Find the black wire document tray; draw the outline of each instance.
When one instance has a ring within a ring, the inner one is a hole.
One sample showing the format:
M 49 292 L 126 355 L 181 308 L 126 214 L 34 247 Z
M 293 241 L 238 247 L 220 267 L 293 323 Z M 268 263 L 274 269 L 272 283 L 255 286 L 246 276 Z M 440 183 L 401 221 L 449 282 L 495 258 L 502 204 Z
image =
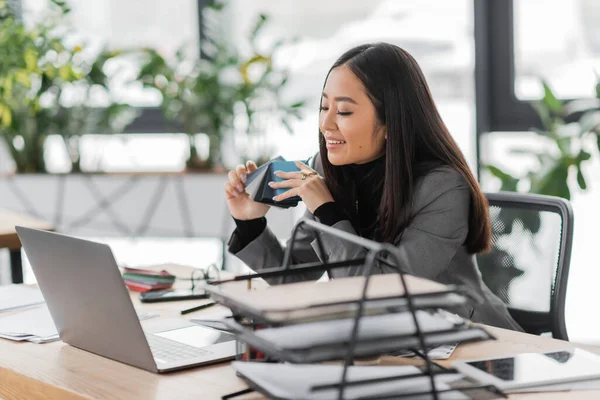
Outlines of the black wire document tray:
M 289 365 L 247 362 L 233 362 L 233 366 L 241 377 L 255 390 L 272 399 L 323 400 L 334 400 L 338 398 L 339 383 L 343 370 L 343 365 Z M 348 386 L 345 399 L 430 399 L 432 390 L 429 378 L 422 369 L 412 366 L 384 367 L 352 366 L 348 368 Z M 454 370 L 440 370 L 433 373 L 439 399 L 493 399 L 504 396 L 492 386 L 477 386 Z
M 212 282 L 206 289 L 214 300 L 232 309 L 234 318 L 224 322 L 242 344 L 246 345 L 245 362 L 233 363 L 239 375 L 248 382 L 250 389 L 222 397 L 226 400 L 254 390 L 276 399 L 428 399 L 488 399 L 505 396 L 496 387 L 479 385 L 453 370 L 445 370 L 433 364 L 426 349 L 440 345 L 494 339 L 486 330 L 452 313 L 454 308 L 466 304 L 468 295 L 472 300 L 479 300 L 457 288 L 406 274 L 408 260 L 401 248 L 385 243 L 378 243 L 303 218 L 296 226 L 284 256 L 282 267 L 223 281 Z M 358 367 L 353 365 L 355 357 L 395 354 L 404 349 L 411 350 L 424 360 L 424 368 L 408 367 Z M 316 230 L 316 252 L 321 262 L 292 266 L 292 251 L 299 229 Z M 361 247 L 365 250 L 352 259 L 328 262 L 321 235 L 332 235 Z M 321 271 L 330 275 L 332 269 L 350 267 L 361 276 L 318 282 L 284 283 L 301 280 L 302 273 Z M 251 288 L 254 278 L 262 278 L 282 283 L 269 288 Z M 374 274 L 381 262 L 398 272 L 384 275 Z M 340 362 L 339 366 L 311 364 L 325 361 Z M 264 362 L 250 362 L 254 355 Z M 292 364 L 272 363 L 284 360 Z
M 348 352 L 354 322 L 353 318 L 315 322 L 262 329 L 254 331 L 234 321 L 225 322 L 229 329 L 236 334 L 239 340 L 279 360 L 294 363 L 310 363 L 344 359 Z M 360 319 L 355 340 L 354 355 L 362 357 L 392 353 L 401 349 L 418 349 L 421 343 L 417 336 L 413 316 L 408 312 L 383 315 L 364 316 Z M 491 335 L 481 327 L 472 327 L 465 321 L 455 316 L 445 316 L 439 313 L 431 313 L 420 310 L 415 313 L 424 338 L 425 346 L 430 347 L 459 342 L 464 343 L 474 341 L 492 339 Z
M 234 314 L 245 315 L 267 324 L 283 324 L 342 318 L 350 318 L 356 316 L 366 278 L 359 276 L 337 279 L 326 282 L 302 282 L 271 286 L 267 289 L 254 291 L 240 290 L 245 288 L 238 282 L 229 282 L 215 286 L 207 286 L 206 290 L 214 300 L 230 308 Z M 368 315 L 407 311 L 408 305 L 401 282 L 396 274 L 375 275 L 370 278 L 366 301 L 364 303 L 364 313 Z M 452 287 L 414 276 L 406 275 L 405 279 L 412 296 L 415 309 L 432 308 L 447 308 L 458 307 L 467 303 L 467 298 Z

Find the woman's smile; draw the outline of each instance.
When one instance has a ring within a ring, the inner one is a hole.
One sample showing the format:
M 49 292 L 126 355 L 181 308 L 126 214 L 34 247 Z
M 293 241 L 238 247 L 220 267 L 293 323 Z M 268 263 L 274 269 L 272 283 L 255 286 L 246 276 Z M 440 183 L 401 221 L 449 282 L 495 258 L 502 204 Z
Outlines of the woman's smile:
M 328 151 L 334 151 L 339 149 L 343 146 L 346 145 L 346 142 L 341 140 L 333 140 L 327 139 L 326 142 L 326 146 Z

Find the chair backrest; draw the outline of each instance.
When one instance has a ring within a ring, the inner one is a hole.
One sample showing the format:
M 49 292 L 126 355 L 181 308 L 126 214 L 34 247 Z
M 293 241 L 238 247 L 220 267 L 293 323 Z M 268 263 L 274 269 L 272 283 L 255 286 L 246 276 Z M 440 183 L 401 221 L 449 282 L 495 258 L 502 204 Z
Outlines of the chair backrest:
M 554 338 L 568 340 L 565 322 L 565 301 L 573 234 L 573 212 L 570 204 L 567 200 L 557 197 L 509 192 L 486 193 L 489 204 L 492 232 L 492 248 L 489 253 L 479 255 L 477 259 L 483 280 L 489 288 L 509 306 L 510 313 L 526 332 L 536 334 L 551 332 Z

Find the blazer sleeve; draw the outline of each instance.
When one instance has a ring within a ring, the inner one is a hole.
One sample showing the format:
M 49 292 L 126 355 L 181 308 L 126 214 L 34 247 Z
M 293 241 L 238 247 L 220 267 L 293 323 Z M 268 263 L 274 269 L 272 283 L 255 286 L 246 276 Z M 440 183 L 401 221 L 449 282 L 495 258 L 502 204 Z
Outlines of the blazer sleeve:
M 433 171 L 424 177 L 417 186 L 413 207 L 413 219 L 396 244 L 396 255 L 401 261 L 400 269 L 407 273 L 433 280 L 445 270 L 460 247 L 464 244 L 468 231 L 468 223 L 470 204 L 470 191 L 462 175 L 448 166 Z M 322 232 L 321 237 L 327 252 L 328 261 L 332 262 L 363 257 L 366 252 L 363 248 Z M 364 274 L 362 265 L 343 270 L 337 269 L 332 271 L 334 276 L 352 276 Z M 350 233 L 357 234 L 348 220 L 337 222 L 333 227 Z M 380 264 L 376 273 L 387 273 L 394 272 L 393 268 Z M 316 239 L 311 243 L 316 249 Z
M 282 266 L 285 250 L 290 244 L 292 238 L 288 239 L 284 247 L 267 225 L 259 236 L 238 251 L 233 252 L 232 249 L 239 249 L 241 240 L 235 230 L 230 238 L 228 244 L 229 251 L 255 271 Z M 299 231 L 291 253 L 291 261 L 292 265 L 313 262 L 318 262 L 319 258 L 313 248 L 312 242 L 316 240 L 316 235 L 314 231 L 308 229 Z M 324 272 L 313 272 L 315 273 L 295 274 L 285 278 L 286 283 L 309 280 L 316 280 L 320 278 Z M 313 168 L 322 173 L 320 166 L 320 159 L 318 154 L 314 159 Z M 282 283 L 280 278 L 266 279 L 271 284 Z M 315 219 L 312 213 L 307 210 L 304 214 L 304 218 L 311 219 Z

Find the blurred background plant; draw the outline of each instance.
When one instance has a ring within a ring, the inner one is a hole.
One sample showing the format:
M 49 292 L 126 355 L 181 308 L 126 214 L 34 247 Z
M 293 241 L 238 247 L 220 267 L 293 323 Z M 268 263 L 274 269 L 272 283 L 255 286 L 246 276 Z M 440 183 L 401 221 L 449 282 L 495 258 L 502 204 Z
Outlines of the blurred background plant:
M 514 175 L 497 165 L 484 165 L 484 170 L 501 181 L 500 191 L 522 191 L 571 199 L 573 190 L 587 190 L 588 186 L 584 171 L 585 165 L 600 154 L 600 76 L 594 89 L 597 97 L 590 99 L 566 101 L 559 100 L 547 82 L 542 80 L 544 95 L 541 100 L 532 103 L 542 123 L 542 129 L 534 129 L 539 146 L 525 146 L 522 141 L 515 141 L 515 146 L 509 151 L 514 155 L 525 156 L 534 160 L 528 169 L 523 170 L 519 175 Z M 514 238 L 523 239 L 522 232 L 529 236 L 531 244 L 543 228 L 542 214 L 525 210 L 503 208 L 493 215 L 492 233 L 495 243 L 502 243 L 507 249 L 496 246 L 491 252 L 478 256 L 478 266 L 486 278 L 485 282 L 495 294 L 506 300 L 513 280 L 524 274 L 513 255 L 518 242 Z
M 558 99 L 547 82 L 543 81 L 544 97 L 539 101 L 532 103 L 542 123 L 542 129 L 533 129 L 543 146 L 536 148 L 526 147 L 520 142 L 515 140 L 516 146 L 511 149 L 512 154 L 528 156 L 536 160 L 530 167 L 517 176 L 506 172 L 502 167 L 493 165 L 484 165 L 484 169 L 500 180 L 502 191 L 519 191 L 556 196 L 570 200 L 575 184 L 582 190 L 587 190 L 587 181 L 583 170 L 586 163 L 591 160 L 594 153 L 600 154 L 600 75 L 595 87 L 596 98 L 581 100 L 563 101 Z
M 102 51 L 94 56 L 84 55 L 83 44 L 70 44 L 66 21 L 70 9 L 64 1 L 51 0 L 50 6 L 41 21 L 28 28 L 22 23 L 5 0 L 0 0 L 0 134 L 14 160 L 17 173 L 46 173 L 44 150 L 47 137 L 54 134 L 63 138 L 72 166 L 72 172 L 80 171 L 79 137 L 87 133 L 118 133 L 135 118 L 135 112 L 129 106 L 114 101 L 108 89 L 109 78 L 103 71 L 106 62 L 120 55 L 118 51 Z M 91 95 L 103 95 L 104 105 L 100 107 L 91 104 Z
M 265 136 L 265 120 L 276 118 L 291 134 L 290 118 L 299 118 L 304 101 L 288 103 L 282 100 L 281 92 L 285 88 L 288 78 L 288 72 L 275 66 L 273 60 L 274 55 L 287 41 L 280 40 L 267 47 L 259 48 L 258 44 L 262 30 L 268 22 L 268 17 L 262 13 L 253 25 L 248 36 L 250 54 L 244 54 L 239 43 L 235 45 L 226 40 L 223 4 L 218 2 L 203 9 L 204 35 L 201 39 L 201 58 L 191 61 L 185 57 L 183 50 L 178 51 L 172 63 L 152 48 L 142 52 L 145 59 L 137 78 L 147 88 L 158 90 L 162 96 L 161 108 L 166 118 L 175 121 L 189 138 L 190 154 L 187 163 L 188 170 L 201 169 L 221 169 L 232 165 L 224 165 L 223 153 L 225 141 L 241 135 L 244 148 L 235 149 L 242 159 L 251 156 L 260 162 L 273 157 L 273 147 Z M 208 156 L 202 157 L 199 153 L 196 137 L 203 132 L 209 139 Z M 250 138 L 259 149 L 252 155 L 245 147 Z

